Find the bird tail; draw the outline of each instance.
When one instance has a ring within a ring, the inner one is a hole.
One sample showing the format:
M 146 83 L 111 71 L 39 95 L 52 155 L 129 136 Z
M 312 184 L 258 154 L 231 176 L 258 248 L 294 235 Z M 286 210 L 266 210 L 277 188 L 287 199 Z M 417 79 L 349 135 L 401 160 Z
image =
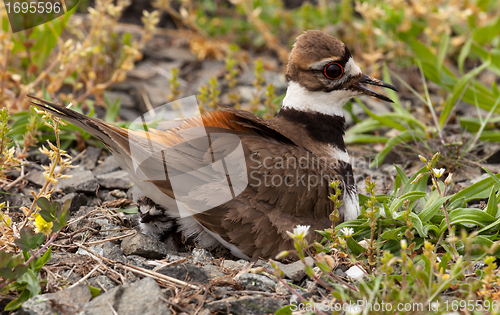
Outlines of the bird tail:
M 114 126 L 103 121 L 86 116 L 68 108 L 34 96 L 29 95 L 31 104 L 41 108 L 58 117 L 63 119 L 68 122 L 79 127 L 101 141 L 112 151 L 118 152 L 124 150 L 129 152 L 129 147 L 127 134 L 128 134 L 126 130 L 122 128 Z

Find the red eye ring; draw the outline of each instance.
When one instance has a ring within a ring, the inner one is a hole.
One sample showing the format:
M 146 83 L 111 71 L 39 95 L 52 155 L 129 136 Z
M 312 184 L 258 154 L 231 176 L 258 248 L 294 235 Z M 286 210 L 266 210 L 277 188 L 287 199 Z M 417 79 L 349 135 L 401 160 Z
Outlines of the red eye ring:
M 324 67 L 324 72 L 323 70 L 325 77 L 326 77 L 332 80 L 338 79 L 339 78 L 343 75 L 344 71 L 343 67 L 338 63 L 336 62 L 331 62 Z M 327 74 L 327 70 L 330 65 L 334 65 L 333 64 L 337 65 L 340 69 L 341 71 L 339 75 L 335 77 L 330 76 Z

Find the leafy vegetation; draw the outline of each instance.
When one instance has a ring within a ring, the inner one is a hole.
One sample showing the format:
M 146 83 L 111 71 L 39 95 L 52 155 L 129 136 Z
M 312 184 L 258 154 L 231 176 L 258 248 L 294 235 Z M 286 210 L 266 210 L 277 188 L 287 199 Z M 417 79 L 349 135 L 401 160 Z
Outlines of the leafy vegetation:
M 308 244 L 305 238 L 308 232 L 300 234 L 294 230 L 295 248 L 277 256 L 297 255 L 306 265 L 306 273 L 329 291 L 326 302 L 301 299 L 305 309 L 315 310 L 319 314 L 322 310 L 333 310 L 335 303 L 356 305 L 362 300 L 371 305 L 378 304 L 378 309 L 370 310 L 369 314 L 407 314 L 411 309 L 398 310 L 379 307 L 385 303 L 395 308 L 399 305 L 412 308 L 413 313 L 443 314 L 449 311 L 465 310 L 474 311 L 478 314 L 489 313 L 498 313 L 498 283 L 499 277 L 495 261 L 500 249 L 498 201 L 500 190 L 500 175 L 493 175 L 454 194 L 448 194 L 453 177 L 451 173 L 444 177 L 445 170 L 434 168 L 440 154 L 436 154 L 431 160 L 420 157 L 425 166 L 410 177 L 397 167 L 398 173 L 392 194 L 379 196 L 374 193 L 375 184 L 367 178 L 365 187 L 371 196 L 362 196 L 361 201 L 364 205 L 359 219 L 345 222 L 332 229 L 317 232 L 325 237 L 322 243 Z M 362 275 L 352 283 L 347 282 L 334 273 L 334 268 L 339 261 L 357 268 Z M 466 202 L 487 197 L 490 199 L 484 209 L 466 208 Z M 290 305 L 280 310 L 279 314 L 290 314 L 294 306 Z M 337 193 L 330 197 L 338 208 L 340 204 Z M 305 259 L 309 255 L 314 261 L 314 267 L 308 266 Z M 486 265 L 484 269 L 474 267 L 477 262 L 483 260 Z M 369 308 L 360 309 L 354 308 L 351 313 L 360 314 Z M 433 184 L 431 192 L 426 189 L 429 177 Z M 275 264 L 274 274 L 279 278 L 282 274 Z M 470 308 L 468 302 L 464 305 L 461 301 L 473 301 L 474 307 Z M 338 220 L 338 216 L 333 215 L 332 220 Z M 294 292 L 300 296 L 298 292 L 287 285 Z

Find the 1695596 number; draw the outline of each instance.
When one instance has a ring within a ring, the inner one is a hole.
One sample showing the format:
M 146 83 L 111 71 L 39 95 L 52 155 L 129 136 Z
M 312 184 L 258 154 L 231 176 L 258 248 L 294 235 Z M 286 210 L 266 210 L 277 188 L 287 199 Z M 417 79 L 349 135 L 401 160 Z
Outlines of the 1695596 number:
M 38 1 L 34 2 L 20 2 L 17 1 L 13 2 L 6 2 L 5 5 L 8 13 L 23 13 L 25 14 L 30 13 L 34 14 L 36 13 L 40 14 L 47 13 L 60 13 L 62 9 L 60 2 L 42 2 Z

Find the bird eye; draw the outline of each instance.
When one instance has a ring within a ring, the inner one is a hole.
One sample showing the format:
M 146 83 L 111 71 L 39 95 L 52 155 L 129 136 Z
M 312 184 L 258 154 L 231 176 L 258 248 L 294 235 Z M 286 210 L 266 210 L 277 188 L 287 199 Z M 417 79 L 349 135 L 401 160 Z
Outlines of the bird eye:
M 327 65 L 326 65 L 324 69 L 324 74 L 327 78 L 332 79 L 332 80 L 337 79 L 343 75 L 343 69 L 341 65 L 337 63 L 331 63 Z

